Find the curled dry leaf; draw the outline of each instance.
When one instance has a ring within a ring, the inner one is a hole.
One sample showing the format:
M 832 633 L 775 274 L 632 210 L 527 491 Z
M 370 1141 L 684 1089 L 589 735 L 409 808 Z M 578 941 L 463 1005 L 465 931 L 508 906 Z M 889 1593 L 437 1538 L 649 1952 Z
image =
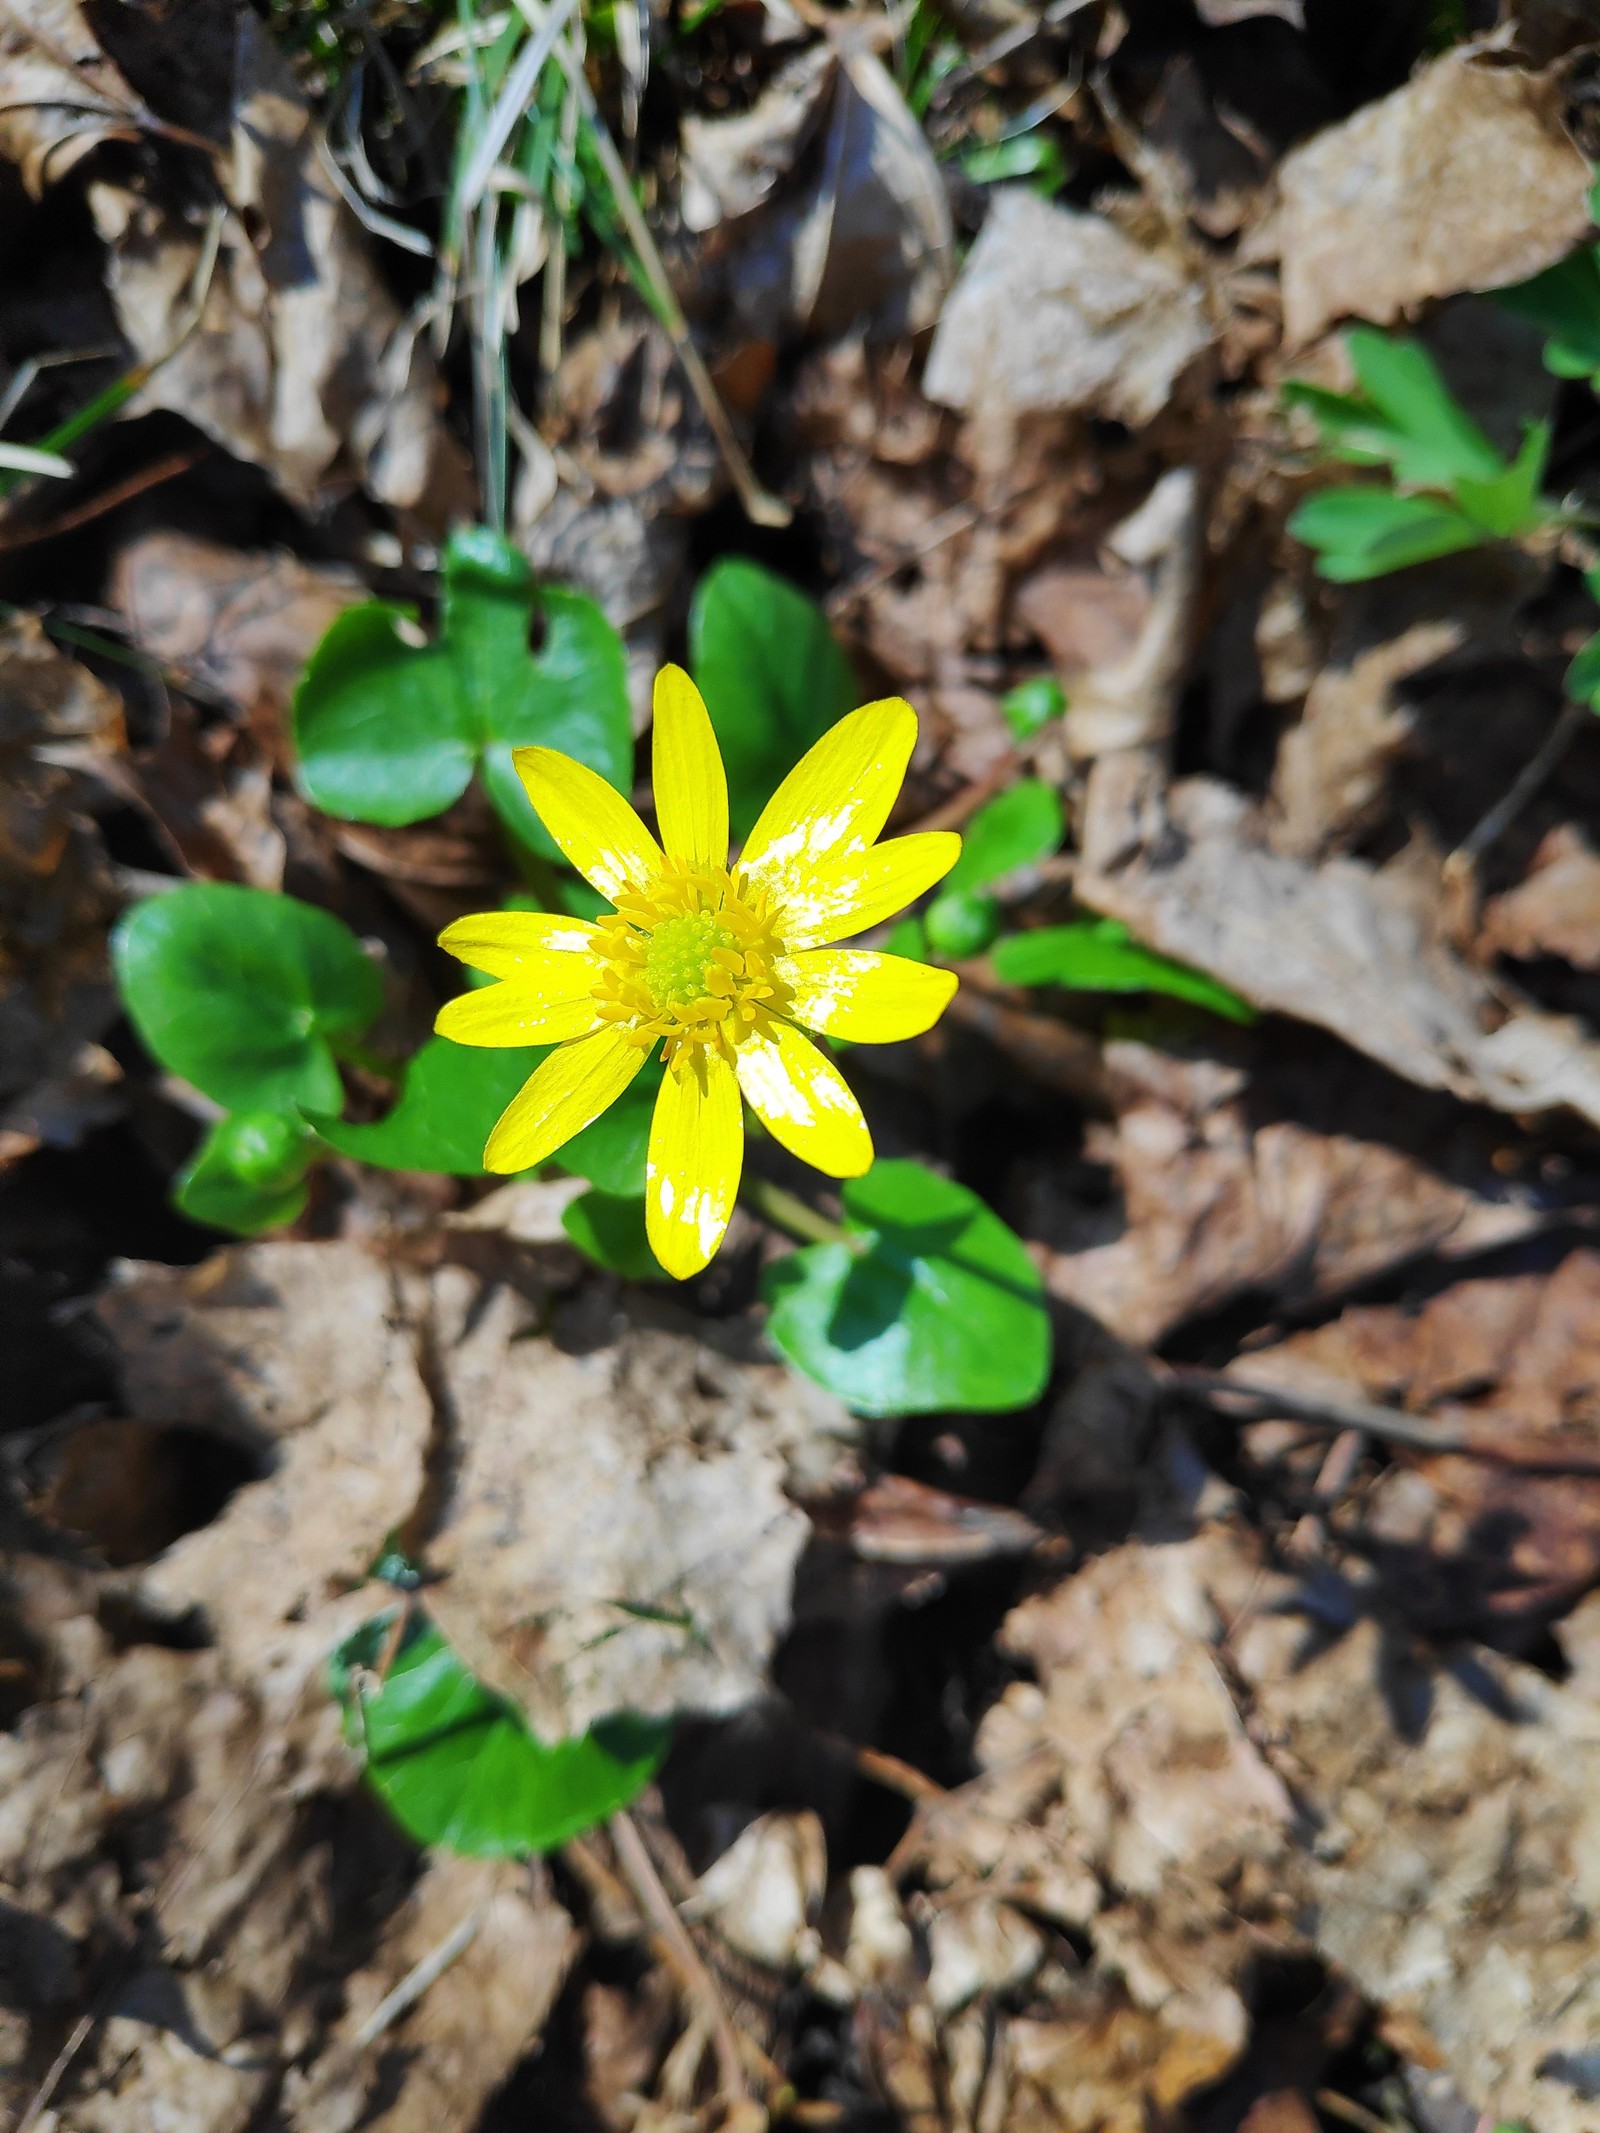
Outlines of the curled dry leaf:
M 1494 39 L 1457 46 L 1419 71 L 1406 85 L 1293 151 L 1279 167 L 1280 204 L 1246 247 L 1251 256 L 1281 258 L 1285 336 L 1290 347 L 1304 346 L 1334 321 L 1350 315 L 1386 324 L 1433 297 L 1498 288 L 1530 277 L 1570 252 L 1590 226 L 1587 196 L 1592 174 L 1562 124 L 1563 85 L 1557 69 L 1531 73 L 1510 64 Z
M 1345 1290 L 1426 1252 L 1466 1254 L 1523 1234 L 1539 1219 L 1535 1210 L 1494 1182 L 1485 1155 L 1451 1151 L 1456 1176 L 1445 1175 L 1385 1139 L 1382 1090 L 1363 1106 L 1372 1118 L 1367 1132 L 1327 1132 L 1294 1117 L 1262 1118 L 1242 1070 L 1203 1060 L 1186 1064 L 1127 1039 L 1106 1045 L 1106 1062 L 1117 1109 L 1114 1124 L 1091 1128 L 1086 1152 L 1108 1164 L 1121 1193 L 1121 1213 L 1109 1238 L 1103 1212 L 1075 1213 L 1047 1173 L 1039 1175 L 1024 1227 L 1049 1248 L 1045 1277 L 1052 1293 L 1090 1313 L 1118 1338 L 1140 1349 L 1156 1344 L 1179 1324 L 1250 1294 L 1301 1304 Z
M 1203 294 L 1178 264 L 1133 242 L 1103 217 L 1058 208 L 1023 187 L 997 189 L 982 231 L 944 306 L 924 377 L 930 400 L 966 411 L 1093 412 L 1141 427 L 1166 406 L 1180 375 L 1212 340 Z
M 1317 1395 L 1374 1400 L 1439 1419 L 1470 1423 L 1511 1450 L 1535 1437 L 1562 1451 L 1600 1450 L 1600 1256 L 1575 1250 L 1552 1273 L 1459 1281 L 1417 1307 L 1368 1306 L 1349 1309 L 1328 1324 L 1258 1349 L 1230 1367 L 1237 1377 Z M 1373 1566 L 1404 1617 L 1438 1634 L 1475 1634 L 1510 1650 L 1524 1650 L 1600 1576 L 1600 1476 L 1530 1472 L 1489 1459 L 1398 1451 L 1372 1490 L 1341 1504 L 1334 1526 L 1339 1543 Z
M 182 415 L 235 455 L 265 467 L 289 498 L 307 508 L 324 506 L 358 480 L 377 498 L 440 530 L 472 507 L 467 463 L 439 420 L 440 386 L 430 358 L 382 285 L 360 228 L 317 156 L 313 120 L 292 73 L 252 10 L 239 12 L 232 103 L 234 177 L 218 260 L 196 328 L 185 337 L 191 290 L 202 259 L 204 237 L 150 201 L 104 182 L 91 186 L 90 204 L 109 250 L 108 285 L 120 326 L 140 359 L 160 366 L 128 408 L 133 415 L 160 406 Z
M 1574 824 L 1550 830 L 1537 849 L 1528 874 L 1518 886 L 1490 902 L 1483 915 L 1483 944 L 1491 949 L 1518 960 L 1557 955 L 1584 972 L 1600 970 L 1600 858 Z
M 774 1643 L 788 1621 L 793 1567 L 810 1526 L 784 1493 L 787 1474 L 828 1465 L 855 1427 L 829 1397 L 772 1363 L 732 1361 L 684 1335 L 635 1327 L 571 1352 L 532 1335 L 534 1312 L 517 1293 L 446 1266 L 427 1283 L 389 1268 L 354 1243 L 268 1243 L 232 1248 L 193 1270 L 134 1266 L 101 1298 L 100 1315 L 121 1353 L 130 1414 L 226 1435 L 272 1465 L 235 1494 L 219 1518 L 171 1547 L 142 1577 L 145 1603 L 167 1611 L 201 1608 L 242 1675 L 265 1680 L 330 1648 L 327 1609 L 362 1578 L 396 1532 L 443 1574 L 428 1602 L 469 1664 L 521 1702 L 546 1738 L 576 1733 L 611 1711 L 729 1710 L 759 1691 Z M 425 1498 L 430 1462 L 448 1446 L 450 1483 L 440 1503 Z
M 752 1821 L 702 1875 L 683 1910 L 685 1917 L 709 1923 L 734 1950 L 776 1972 L 810 1967 L 821 1950 L 816 1925 L 827 1883 L 826 1845 L 821 1821 L 811 1810 L 774 1812 Z
M 18 165 L 27 191 L 36 199 L 105 139 L 138 137 L 138 100 L 92 34 L 78 0 L 9 0 L 0 11 L 0 79 L 6 85 L 0 115 L 0 156 Z
M 1487 985 L 1438 935 L 1438 882 L 1413 882 L 1404 867 L 1381 869 L 1343 857 L 1314 868 L 1270 849 L 1261 816 L 1241 794 L 1211 779 L 1193 778 L 1166 789 L 1157 765 L 1132 751 L 1097 762 L 1087 792 L 1079 893 L 1092 908 L 1123 920 L 1144 943 L 1211 974 L 1260 1007 L 1323 1027 L 1403 1078 L 1517 1115 L 1567 1109 L 1600 1124 L 1600 1050 L 1573 1021 L 1523 1008 L 1504 1010 Z
M 980 1778 L 921 1809 L 897 1859 L 955 1898 L 978 1891 L 1089 1936 L 1095 1960 L 1076 1993 L 1104 1995 L 1114 1975 L 1133 2004 L 1098 2014 L 1129 2034 L 1117 2107 L 1080 2123 L 1138 2126 L 1140 2108 L 1171 2107 L 1235 2061 L 1251 2031 L 1246 1996 L 1252 1965 L 1272 1946 L 1290 1954 L 1310 1940 L 1451 2072 L 1475 2107 L 1561 2133 L 1594 2133 L 1600 2110 L 1571 2076 L 1596 2017 L 1593 1868 L 1600 1758 L 1600 1612 L 1590 1600 L 1562 1631 L 1575 1670 L 1566 1684 L 1492 1654 L 1467 1652 L 1431 1679 L 1391 1653 L 1353 1591 L 1310 1593 L 1272 1565 L 1248 1528 L 1218 1524 L 1181 1543 L 1127 1543 L 1011 1613 L 1001 1642 L 1038 1675 L 1007 1690 L 979 1730 Z M 1001 2022 L 1000 2054 L 1016 2082 L 1062 2061 L 1061 2014 L 1071 2036 L 1071 1995 L 1052 2022 Z
M 47 1141 L 68 1146 L 117 1108 L 115 1063 L 97 1042 L 117 1012 L 106 955 L 106 931 L 117 901 L 97 829 L 83 810 L 88 778 L 114 774 L 125 742 L 118 699 L 86 669 L 57 651 L 33 617 L 19 617 L 0 628 L 0 1157 Z

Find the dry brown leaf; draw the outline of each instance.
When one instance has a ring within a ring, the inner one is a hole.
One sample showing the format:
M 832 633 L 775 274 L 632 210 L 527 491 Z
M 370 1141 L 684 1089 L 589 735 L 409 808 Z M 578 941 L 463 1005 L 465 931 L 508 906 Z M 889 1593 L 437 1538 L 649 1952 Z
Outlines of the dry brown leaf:
M 1579 1250 L 1566 1257 L 1554 1273 L 1459 1281 L 1416 1308 L 1359 1306 L 1327 1324 L 1256 1350 L 1230 1367 L 1238 1377 L 1322 1397 L 1362 1398 L 1477 1426 L 1509 1446 L 1535 1434 L 1570 1450 L 1600 1447 L 1600 1256 Z M 1524 1650 L 1600 1576 L 1600 1478 L 1529 1472 L 1488 1459 L 1397 1452 L 1371 1492 L 1340 1507 L 1335 1527 L 1341 1542 L 1374 1564 L 1404 1618 L 1438 1634 L 1477 1634 L 1507 1649 Z
M 1088 789 L 1078 892 L 1091 908 L 1122 920 L 1145 944 L 1217 977 L 1261 1008 L 1321 1026 L 1405 1079 L 1519 1116 L 1567 1108 L 1600 1124 L 1600 1049 L 1574 1021 L 1523 1008 L 1503 1009 L 1486 982 L 1440 938 L 1437 869 L 1425 869 L 1412 881 L 1404 865 L 1380 869 L 1343 857 L 1315 868 L 1271 850 L 1260 814 L 1243 795 L 1211 779 L 1195 778 L 1166 789 L 1156 764 L 1132 751 L 1097 762 Z
M 837 63 L 829 43 L 821 41 L 786 61 L 747 111 L 710 117 L 685 111 L 681 123 L 683 170 L 682 214 L 686 228 L 701 234 L 755 210 L 770 198 L 789 171 L 819 121 Z
M 1529 873 L 1518 886 L 1495 899 L 1483 911 L 1483 945 L 1512 958 L 1527 959 L 1548 955 L 1561 957 L 1582 971 L 1600 970 L 1600 860 L 1575 824 L 1550 830 L 1536 851 Z
M 137 139 L 139 103 L 90 30 L 78 0 L 5 0 L 0 7 L 0 79 L 5 85 L 0 115 L 0 155 L 19 166 L 26 189 L 37 198 L 105 139 Z
M 45 1141 L 70 1145 L 89 1127 L 116 1113 L 119 1070 L 97 1042 L 117 1012 L 106 952 L 106 930 L 118 903 L 98 833 L 83 810 L 85 774 L 115 775 L 124 740 L 120 702 L 95 676 L 59 652 L 33 617 L 19 617 L 0 628 L 0 1150 L 14 1154 Z
M 1094 412 L 1141 427 L 1165 407 L 1181 374 L 1213 338 L 1201 292 L 1178 265 L 1135 244 L 1103 217 L 1058 208 L 1022 186 L 996 190 L 982 232 L 945 304 L 925 371 L 924 390 L 936 402 L 970 412 Z
M 1072 1216 L 1049 1174 L 1040 1174 L 1022 1220 L 1025 1232 L 1050 1248 L 1045 1275 L 1052 1293 L 1090 1313 L 1119 1339 L 1143 1350 L 1185 1321 L 1248 1294 L 1300 1303 L 1339 1292 L 1424 1252 L 1467 1253 L 1526 1233 L 1538 1216 L 1515 1196 L 1492 1197 L 1486 1163 L 1477 1186 L 1447 1177 L 1372 1132 L 1329 1133 L 1291 1117 L 1263 1120 L 1253 1113 L 1242 1071 L 1211 1062 L 1181 1062 L 1129 1040 L 1113 1040 L 1104 1051 L 1118 1110 L 1114 1126 L 1091 1128 L 1086 1152 L 1108 1164 L 1121 1191 L 1122 1210 L 1116 1233 L 1106 1239 L 1104 1215 Z
M 811 1810 L 770 1813 L 751 1822 L 700 1877 L 690 1898 L 681 1907 L 686 1917 L 710 1924 L 729 1947 L 773 1971 L 809 1968 L 821 1950 L 816 1925 L 827 1883 L 827 1853 L 822 1823 Z
M 218 695 L 251 716 L 264 736 L 282 725 L 305 661 L 329 625 L 347 606 L 367 596 L 352 572 L 333 567 L 309 565 L 285 553 L 245 553 L 179 533 L 159 531 L 144 534 L 117 552 L 112 568 L 109 603 L 127 618 L 135 644 L 208 694 Z
M 127 410 L 132 416 L 160 406 L 180 414 L 235 455 L 262 466 L 296 504 L 322 508 L 358 480 L 379 499 L 439 529 L 472 508 L 467 462 L 438 418 L 441 388 L 431 360 L 389 296 L 370 258 L 366 239 L 316 154 L 314 122 L 297 83 L 264 26 L 248 8 L 239 12 L 233 106 L 234 176 L 218 261 L 198 325 L 186 339 L 183 327 L 204 238 L 141 197 L 103 182 L 91 186 L 90 203 L 109 250 L 108 285 L 120 326 L 141 360 L 161 365 Z
M 541 2033 L 579 1946 L 571 1920 L 553 1898 L 542 1866 L 444 1856 L 433 1858 L 402 1908 L 389 1921 L 372 1960 L 347 1980 L 344 2011 L 321 2055 L 304 2071 L 292 2071 L 284 2090 L 284 2116 L 291 2133 L 351 2133 L 358 2125 L 375 2133 L 468 2133 L 493 2095 Z M 448 1956 L 445 1966 L 412 2004 L 404 2004 L 403 1989 Z M 397 1992 L 403 2001 L 391 2021 L 376 2029 L 377 2017 Z
M 1250 249 L 1253 256 L 1281 258 L 1285 335 L 1289 347 L 1303 346 L 1339 318 L 1351 315 L 1386 325 L 1433 297 L 1500 287 L 1529 277 L 1565 256 L 1589 229 L 1589 167 L 1562 127 L 1562 81 L 1554 70 L 1532 74 L 1507 63 L 1497 40 L 1455 46 L 1402 87 L 1292 152 L 1279 167 L 1280 203 Z
M 427 1554 L 446 1578 L 430 1597 L 444 1629 L 474 1667 L 522 1702 L 541 1733 L 568 1734 L 617 1709 L 728 1711 L 756 1694 L 789 1613 L 792 1575 L 809 1523 L 784 1495 L 786 1466 L 852 1434 L 843 1410 L 815 1387 L 773 1364 L 733 1363 L 683 1335 L 635 1330 L 578 1354 L 526 1336 L 530 1312 L 508 1289 L 481 1300 L 466 1277 L 444 1273 L 436 1286 L 438 1356 L 458 1430 L 451 1491 Z

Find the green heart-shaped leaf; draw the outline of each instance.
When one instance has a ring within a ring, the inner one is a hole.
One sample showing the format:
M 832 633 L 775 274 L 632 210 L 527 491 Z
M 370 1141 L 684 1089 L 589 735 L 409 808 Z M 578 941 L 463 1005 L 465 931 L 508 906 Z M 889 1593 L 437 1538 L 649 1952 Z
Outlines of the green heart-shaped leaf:
M 562 1224 L 568 1236 L 591 1261 L 629 1281 L 659 1281 L 668 1279 L 648 1242 L 643 1194 L 625 1197 L 594 1189 L 569 1204 L 562 1214 Z
M 1236 1022 L 1250 1024 L 1258 1018 L 1250 1004 L 1219 981 L 1137 944 L 1119 920 L 1092 919 L 1011 935 L 996 944 L 992 958 L 997 975 L 1010 985 L 1029 986 L 1052 984 L 1068 989 L 1101 992 L 1154 992 L 1194 1003 Z
M 630 1802 L 657 1772 L 670 1741 L 670 1722 L 623 1713 L 602 1721 L 583 1735 L 545 1745 L 534 1736 L 514 1706 L 482 1685 L 430 1623 L 413 1623 L 378 1686 L 362 1688 L 383 1655 L 394 1616 L 387 1614 L 365 1624 L 334 1653 L 329 1669 L 351 1741 L 365 1748 L 367 1780 L 408 1834 L 421 1845 L 442 1845 L 469 1856 L 517 1858 L 550 1851 Z
M 689 621 L 691 665 L 719 742 L 728 777 L 732 828 L 737 837 L 748 835 L 768 797 L 806 750 L 858 701 L 854 676 L 823 612 L 796 587 L 745 559 L 727 556 L 714 565 L 697 586 Z
M 763 1286 L 770 1309 L 768 1335 L 786 1358 L 862 1414 L 882 1415 L 955 1410 L 1001 1411 L 1026 1406 L 1038 1398 L 1049 1376 L 1052 1336 L 1039 1275 L 1020 1240 L 974 1193 L 910 1161 L 880 1159 L 867 1174 L 842 1186 L 847 1241 L 811 1245 L 769 1267 Z
M 276 1112 L 249 1111 L 230 1114 L 215 1123 L 174 1187 L 173 1200 L 180 1211 L 196 1222 L 241 1235 L 253 1235 L 293 1222 L 303 1210 L 309 1192 L 305 1180 L 316 1142 L 299 1121 Z
M 1035 779 L 1020 780 L 979 809 L 963 828 L 961 853 L 944 882 L 944 890 L 981 889 L 1021 867 L 1048 857 L 1058 849 L 1066 830 L 1061 802 L 1055 788 Z
M 188 884 L 135 905 L 113 930 L 113 959 L 122 998 L 142 1041 L 161 1063 L 230 1109 L 337 1112 L 343 1093 L 329 1038 L 358 1036 L 380 1009 L 381 974 L 347 927 L 329 913 L 286 896 L 231 884 Z
M 594 602 L 575 592 L 535 586 L 531 569 L 511 543 L 481 527 L 453 532 L 445 550 L 438 636 L 432 644 L 416 644 L 410 614 L 383 602 L 364 603 L 337 618 L 310 658 L 296 693 L 293 716 L 301 785 L 315 805 L 341 818 L 399 826 L 439 813 L 463 793 L 479 766 L 492 800 L 507 828 L 547 859 L 557 850 L 533 812 L 511 762 L 513 748 L 538 744 L 575 756 L 624 791 L 631 781 L 632 741 L 625 654 L 620 640 Z M 536 606 L 545 620 L 545 643 L 535 658 L 528 639 Z

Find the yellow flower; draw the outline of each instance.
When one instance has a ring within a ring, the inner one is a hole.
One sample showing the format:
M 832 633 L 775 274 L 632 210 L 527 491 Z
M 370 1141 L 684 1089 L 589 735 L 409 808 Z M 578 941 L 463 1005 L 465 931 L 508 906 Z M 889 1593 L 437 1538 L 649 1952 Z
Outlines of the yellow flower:
M 961 849 L 957 835 L 933 831 L 875 843 L 898 793 L 917 733 L 916 713 L 900 698 L 867 705 L 838 722 L 793 769 L 763 811 L 735 867 L 730 867 L 726 777 L 706 708 L 687 674 L 668 665 L 655 682 L 653 776 L 661 845 L 614 788 L 576 760 L 542 746 L 515 750 L 514 762 L 539 816 L 568 859 L 616 909 L 594 924 L 559 915 L 497 912 L 462 918 L 440 935 L 442 947 L 501 981 L 448 1003 L 435 1028 L 463 1044 L 511 1046 L 556 1043 L 496 1124 L 483 1157 L 488 1171 L 516 1172 L 547 1159 L 621 1095 L 661 1039 L 666 1070 L 654 1108 L 647 1160 L 647 1236 L 663 1268 L 680 1279 L 701 1270 L 718 1248 L 733 1209 L 744 1154 L 740 1091 L 778 1142 L 831 1177 L 859 1176 L 874 1160 L 870 1134 L 850 1087 L 799 1026 L 855 1042 L 887 1042 L 918 1035 L 936 1022 L 955 990 L 955 975 L 896 956 L 830 945 L 879 924 L 945 876 Z

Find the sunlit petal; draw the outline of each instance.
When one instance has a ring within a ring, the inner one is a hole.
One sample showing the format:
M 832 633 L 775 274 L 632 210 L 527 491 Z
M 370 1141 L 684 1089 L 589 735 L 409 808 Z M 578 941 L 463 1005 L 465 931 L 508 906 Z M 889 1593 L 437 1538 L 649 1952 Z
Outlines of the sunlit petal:
M 923 832 L 883 842 L 869 851 L 807 877 L 787 892 L 776 919 L 785 946 L 790 952 L 831 943 L 864 931 L 903 909 L 943 877 L 958 857 L 962 841 L 954 832 Z
M 654 1110 L 648 1148 L 646 1198 L 647 1237 L 658 1260 L 669 1274 L 681 1280 L 701 1270 L 714 1254 L 726 1230 L 737 1192 L 743 1157 L 743 1128 L 738 1079 L 720 1050 L 706 1047 L 683 1052 L 663 1076 Z
M 644 1065 L 648 1049 L 628 1041 L 627 1035 L 609 1026 L 560 1047 L 541 1063 L 502 1115 L 489 1138 L 483 1161 L 490 1172 L 516 1172 L 544 1161 L 620 1096 Z
M 882 1043 L 902 1040 L 922 1034 L 936 1022 L 956 990 L 956 973 L 892 955 L 857 949 L 823 948 L 777 959 L 775 972 L 791 993 L 785 1012 L 809 1028 L 855 1042 Z
M 741 855 L 740 868 L 778 904 L 786 902 L 814 871 L 830 867 L 866 850 L 882 830 L 901 785 L 917 734 L 917 715 L 903 699 L 893 698 L 863 706 L 838 722 L 806 753 L 767 803 Z
M 469 915 L 450 924 L 439 937 L 439 945 L 465 964 L 500 978 L 524 978 L 550 955 L 591 955 L 596 952 L 597 928 L 590 923 L 558 913 L 503 911 Z
M 724 867 L 728 854 L 728 801 L 726 776 L 711 721 L 696 685 L 681 668 L 668 664 L 655 677 L 651 780 L 662 840 L 668 856 L 697 867 Z
M 597 972 L 591 959 L 573 955 L 547 955 L 535 972 L 460 995 L 441 1008 L 435 1022 L 435 1032 L 462 1044 L 477 1046 L 511 1046 L 558 1043 L 588 1034 L 600 1021 L 592 991 Z
M 873 1163 L 872 1140 L 858 1103 L 837 1069 L 799 1030 L 786 1023 L 774 1022 L 769 1035 L 754 1034 L 740 1043 L 737 1053 L 739 1087 L 767 1129 L 791 1153 L 828 1175 L 841 1178 L 863 1174 Z
M 569 756 L 541 746 L 513 750 L 513 763 L 542 822 L 569 861 L 601 894 L 614 901 L 618 895 L 641 888 L 662 872 L 663 854 L 629 802 L 598 774 Z

